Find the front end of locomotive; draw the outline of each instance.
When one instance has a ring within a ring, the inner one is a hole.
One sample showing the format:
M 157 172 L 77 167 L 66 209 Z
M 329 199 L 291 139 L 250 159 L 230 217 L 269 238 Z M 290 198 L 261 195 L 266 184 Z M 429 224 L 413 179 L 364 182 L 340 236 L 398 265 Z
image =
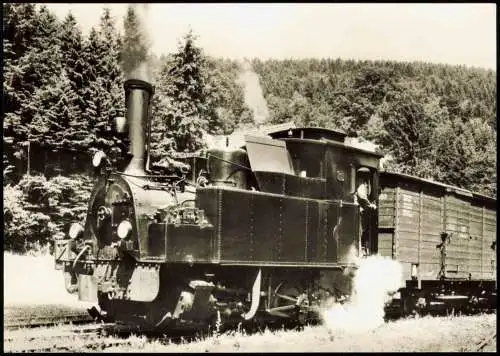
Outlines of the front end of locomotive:
M 213 283 L 213 265 L 217 256 L 214 252 L 214 226 L 210 223 L 214 218 L 205 216 L 205 211 L 196 204 L 197 195 L 196 188 L 185 181 L 186 167 L 179 167 L 180 162 L 175 163 L 173 174 L 159 173 L 156 165 L 149 169 L 149 148 L 150 102 L 154 91 L 151 84 L 143 80 L 129 79 L 124 83 L 126 104 L 126 126 L 130 140 L 128 163 L 122 171 L 111 167 L 110 161 L 102 151 L 97 152 L 92 162 L 99 174 L 91 195 L 84 224 L 74 222 L 65 237 L 55 240 L 55 268 L 63 271 L 66 289 L 70 293 L 78 293 L 79 301 L 94 302 L 100 307 L 89 310 L 91 316 L 101 320 L 124 323 L 131 326 L 156 329 L 181 324 L 204 324 L 216 315 L 213 292 L 216 287 L 225 299 L 216 307 L 242 318 L 245 311 L 239 299 L 246 297 L 247 289 L 234 291 L 226 286 Z M 255 314 L 255 301 L 251 314 Z
M 149 234 L 148 227 L 150 221 L 158 218 L 157 212 L 166 210 L 178 201 L 176 195 L 167 191 L 145 190 L 141 188 L 149 183 L 145 179 L 126 176 L 119 173 L 112 173 L 98 178 L 91 197 L 85 224 L 73 223 L 66 239 L 56 240 L 55 256 L 56 260 L 56 268 L 63 269 L 68 292 L 78 292 L 80 301 L 96 301 L 101 294 L 113 298 L 150 302 L 156 297 L 159 287 L 158 271 L 154 259 L 150 259 L 151 264 L 144 264 L 139 267 L 136 262 L 144 255 L 154 255 L 158 245 L 146 243 L 150 240 L 139 237 Z M 145 281 L 145 285 L 139 284 Z
M 149 122 L 150 104 L 154 89 L 150 83 L 136 79 L 129 79 L 124 83 L 126 102 L 126 126 L 130 135 L 129 163 L 123 171 L 112 170 L 105 154 L 99 151 L 93 158 L 93 165 L 100 173 L 91 195 L 84 226 L 76 222 L 72 224 L 65 238 L 55 240 L 55 261 L 56 269 L 63 270 L 66 288 L 69 293 L 77 293 L 81 301 L 98 302 L 102 310 L 111 301 L 128 301 L 149 303 L 157 297 L 160 287 L 160 262 L 164 260 L 164 248 L 161 243 L 161 233 L 152 229 L 152 223 L 175 217 L 172 208 L 193 198 L 195 194 L 184 190 L 180 191 L 175 184 L 163 184 L 145 172 L 146 152 L 146 134 Z

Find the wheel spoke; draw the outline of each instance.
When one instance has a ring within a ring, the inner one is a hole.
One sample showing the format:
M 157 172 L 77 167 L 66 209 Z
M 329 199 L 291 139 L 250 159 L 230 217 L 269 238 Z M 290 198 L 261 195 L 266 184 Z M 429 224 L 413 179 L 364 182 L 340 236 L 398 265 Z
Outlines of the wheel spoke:
M 297 307 L 294 305 L 286 305 L 288 306 L 282 306 L 269 309 L 272 311 L 286 311 L 295 309 Z
M 297 302 L 297 298 L 291 297 L 289 296 L 276 293 L 275 296 L 280 298 L 283 299 L 291 301 L 295 303 Z

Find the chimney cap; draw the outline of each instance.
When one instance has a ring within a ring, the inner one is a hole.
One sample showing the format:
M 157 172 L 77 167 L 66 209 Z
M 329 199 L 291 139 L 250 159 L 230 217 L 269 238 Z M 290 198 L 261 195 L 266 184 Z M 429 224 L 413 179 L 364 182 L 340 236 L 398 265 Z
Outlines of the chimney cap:
M 154 86 L 150 83 L 146 81 L 139 79 L 129 79 L 124 82 L 124 88 L 125 90 L 138 88 L 139 89 L 143 89 L 149 92 L 149 94 L 153 94 L 154 90 Z

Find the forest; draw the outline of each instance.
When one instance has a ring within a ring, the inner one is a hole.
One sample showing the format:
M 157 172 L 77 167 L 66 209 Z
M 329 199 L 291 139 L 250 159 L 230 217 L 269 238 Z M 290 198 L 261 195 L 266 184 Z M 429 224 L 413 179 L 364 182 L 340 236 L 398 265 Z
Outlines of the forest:
M 242 80 L 243 64 L 238 60 L 209 57 L 198 44 L 195 29 L 181 38 L 174 53 L 148 56 L 156 92 L 153 98 L 152 153 L 153 159 L 161 159 L 179 152 L 194 152 L 205 147 L 205 135 L 231 134 L 235 129 L 250 128 L 262 124 L 293 122 L 298 126 L 324 127 L 344 130 L 349 136 L 375 143 L 380 151 L 390 157 L 386 169 L 435 180 L 496 197 L 496 71 L 470 67 L 418 62 L 371 61 L 334 59 L 271 60 L 249 59 L 246 63 L 257 76 L 265 101 L 264 108 L 256 107 L 247 101 L 249 88 Z M 148 48 L 137 48 L 140 34 L 137 16 L 131 7 L 124 18 L 125 29 L 117 28 L 116 20 L 108 8 L 103 10 L 99 24 L 85 36 L 72 13 L 60 20 L 44 6 L 24 3 L 12 3 L 3 5 L 4 63 L 3 89 L 4 195 L 5 247 L 22 251 L 32 245 L 47 242 L 53 234 L 62 233 L 71 219 L 83 218 L 93 178 L 65 168 L 52 175 L 42 174 L 34 168 L 48 163 L 36 158 L 29 176 L 15 168 L 27 161 L 28 149 L 39 151 L 87 153 L 103 150 L 109 154 L 123 152 L 126 142 L 113 132 L 113 119 L 124 115 L 123 66 L 124 53 Z M 265 113 L 263 118 L 256 120 L 257 111 Z

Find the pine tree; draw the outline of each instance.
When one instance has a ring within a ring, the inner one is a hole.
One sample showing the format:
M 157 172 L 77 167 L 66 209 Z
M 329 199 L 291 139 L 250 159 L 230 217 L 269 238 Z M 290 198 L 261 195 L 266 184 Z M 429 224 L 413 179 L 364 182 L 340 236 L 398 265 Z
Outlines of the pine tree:
M 88 137 L 86 127 L 86 123 L 81 121 L 77 103 L 78 97 L 72 87 L 71 83 L 66 74 L 64 69 L 61 76 L 55 77 L 44 86 L 35 90 L 31 102 L 36 109 L 33 113 L 32 121 L 27 125 L 30 133 L 30 141 L 39 143 L 40 145 L 54 148 L 57 147 L 76 148 L 80 149 L 84 147 L 75 147 L 75 134 L 79 134 L 80 139 L 84 140 Z
M 103 80 L 102 115 L 103 120 L 109 123 L 115 116 L 124 116 L 123 80 L 123 77 L 120 66 L 121 44 L 121 39 L 119 34 L 116 30 L 114 22 L 109 9 L 105 8 L 100 22 L 99 33 L 99 38 L 103 45 L 104 53 L 99 64 L 100 76 Z
M 96 82 L 98 77 L 98 68 L 99 58 L 102 51 L 100 42 L 98 39 L 98 34 L 96 28 L 91 28 L 88 38 L 84 42 L 82 56 L 86 64 L 87 64 L 84 73 L 82 73 L 85 84 L 82 86 L 80 94 L 85 102 L 86 109 L 83 114 L 84 119 L 92 123 L 98 115 L 97 108 L 95 103 L 96 93 L 92 91 L 92 84 Z
M 161 71 L 159 81 L 155 113 L 154 138 L 163 140 L 154 142 L 153 149 L 157 151 L 162 150 L 162 145 L 168 145 L 172 149 L 182 152 L 193 152 L 203 147 L 203 134 L 208 131 L 210 120 L 216 111 L 214 103 L 213 90 L 207 85 L 206 60 L 201 49 L 196 46 L 194 34 L 189 30 L 178 47 L 178 51 L 171 56 Z
M 83 49 L 83 38 L 82 33 L 77 24 L 77 22 L 73 15 L 70 12 L 66 17 L 61 25 L 61 29 L 59 32 L 60 46 L 62 53 L 63 68 L 65 68 L 67 77 L 74 91 L 78 92 L 78 90 L 87 84 L 83 76 L 87 65 L 82 55 Z M 82 110 L 84 102 L 82 101 L 80 104 Z
M 84 110 L 82 113 L 82 120 L 88 124 L 88 133 L 89 137 L 94 143 L 97 142 L 100 131 L 102 127 L 105 123 L 102 117 L 102 113 L 101 108 L 102 104 L 100 99 L 103 90 L 102 79 L 100 76 L 100 61 L 105 52 L 104 45 L 100 40 L 98 32 L 95 28 L 91 28 L 89 35 L 84 44 L 82 53 L 86 66 L 82 74 L 83 75 L 84 85 L 79 90 L 79 96 L 84 103 Z
M 4 51 L 4 61 L 20 58 L 29 48 L 32 42 L 32 38 L 36 30 L 36 23 L 37 13 L 35 4 L 23 3 L 5 3 L 3 6 L 3 36 L 4 43 L 10 43 L 10 51 Z
M 17 19 L 12 21 L 10 29 L 13 40 L 11 50 L 15 55 L 11 59 L 10 66 L 7 70 L 6 82 L 6 109 L 4 125 L 7 135 L 12 135 L 17 143 L 21 144 L 30 138 L 30 130 L 27 125 L 33 128 L 32 121 L 35 115 L 42 115 L 41 108 L 36 106 L 33 98 L 36 90 L 45 86 L 59 76 L 61 71 L 61 55 L 60 46 L 56 34 L 59 29 L 59 24 L 55 16 L 48 11 L 43 5 L 38 12 L 27 4 L 23 4 L 16 8 Z
M 19 61 L 25 56 L 28 50 L 33 44 L 32 38 L 35 33 L 37 17 L 36 9 L 34 4 L 14 4 L 5 3 L 3 9 L 3 30 L 4 50 L 3 54 L 4 60 L 4 76 L 3 80 L 4 94 L 3 98 L 4 120 L 4 135 L 13 137 L 24 136 L 26 131 L 22 126 L 23 121 L 20 111 L 21 105 L 29 94 L 31 83 L 25 77 L 26 64 Z

